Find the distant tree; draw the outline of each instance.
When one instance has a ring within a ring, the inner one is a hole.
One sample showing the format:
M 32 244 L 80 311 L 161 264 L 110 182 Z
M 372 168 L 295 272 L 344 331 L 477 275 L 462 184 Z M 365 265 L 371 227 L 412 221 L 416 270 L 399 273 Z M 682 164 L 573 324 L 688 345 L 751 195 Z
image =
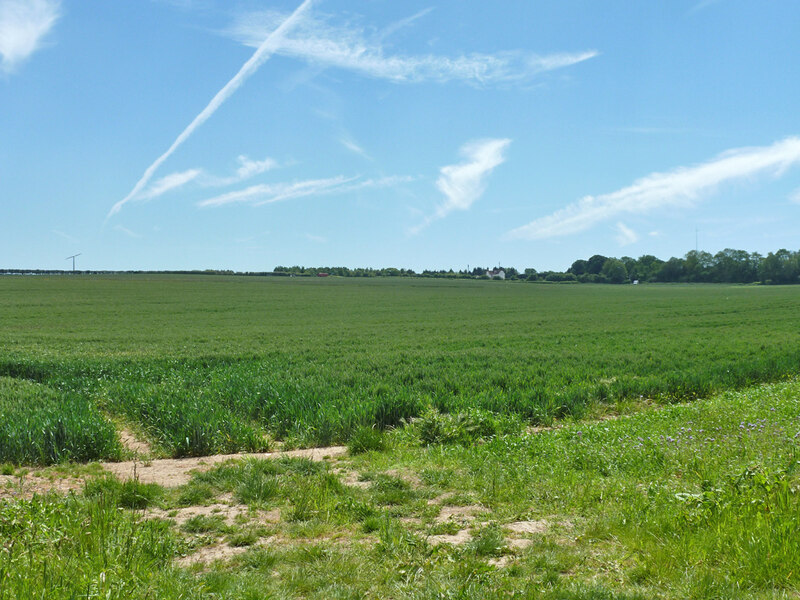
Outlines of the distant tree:
M 585 272 L 591 274 L 598 274 L 600 273 L 607 258 L 607 257 L 600 255 L 594 255 L 588 259 L 586 267 Z
M 592 274 L 586 273 L 578 277 L 578 281 L 581 283 L 609 283 L 609 281 L 605 275 L 601 274 Z
M 647 281 L 657 281 L 657 275 L 664 263 L 664 261 L 652 255 L 642 255 L 637 261 L 637 269 L 640 279 Z
M 757 254 L 751 254 L 743 250 L 738 250 L 727 248 L 714 255 L 713 276 L 714 281 L 720 282 L 739 283 L 746 283 L 756 281 L 757 277 L 758 264 L 761 257 Z
M 781 249 L 774 253 L 770 252 L 767 256 L 762 258 L 759 264 L 758 271 L 758 277 L 763 283 L 774 284 L 800 283 L 800 252 L 793 253 L 785 249 Z
M 655 276 L 656 280 L 662 282 L 677 282 L 682 281 L 685 273 L 684 262 L 681 258 L 672 257 L 666 262 L 662 263 L 658 271 Z
M 546 281 L 555 282 L 562 282 L 577 281 L 577 277 L 572 273 L 556 272 L 548 272 L 544 278 Z
M 638 271 L 638 265 L 637 260 L 633 258 L 628 256 L 624 256 L 620 258 L 620 259 L 624 265 L 625 265 L 629 280 L 639 279 L 641 278 Z
M 577 276 L 584 275 L 587 271 L 588 264 L 586 260 L 580 259 L 574 261 L 570 267 L 567 272 L 571 273 Z
M 610 283 L 619 284 L 627 282 L 628 278 L 627 270 L 624 264 L 621 260 L 614 258 L 608 258 L 604 263 L 601 273 L 603 275 L 607 278 Z
M 710 253 L 702 251 L 693 251 L 686 254 L 684 261 L 685 279 L 690 282 L 707 282 L 712 280 L 713 274 L 714 258 Z

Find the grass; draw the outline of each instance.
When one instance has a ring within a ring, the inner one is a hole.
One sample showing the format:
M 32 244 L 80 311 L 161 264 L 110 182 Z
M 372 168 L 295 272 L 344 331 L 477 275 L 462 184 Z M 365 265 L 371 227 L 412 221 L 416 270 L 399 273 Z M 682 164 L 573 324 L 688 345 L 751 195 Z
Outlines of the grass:
M 20 464 L 43 465 L 66 461 L 89 461 L 101 458 L 120 458 L 121 450 L 114 426 L 104 417 L 90 399 L 75 393 L 61 393 L 44 385 L 0 376 L 0 462 Z M 13 467 L 7 463 L 3 468 L 3 474 L 13 474 Z
M 546 286 L 478 281 L 281 279 L 128 276 L 0 278 L 0 474 L 15 480 L 28 466 L 58 463 L 45 473 L 87 477 L 83 493 L 0 501 L 0 600 L 15 598 L 357 598 L 538 598 L 560 600 L 732 598 L 765 599 L 796 597 L 800 590 L 800 445 L 800 331 L 796 326 L 800 297 L 798 288 L 734 286 Z M 157 453 L 180 456 L 267 449 L 278 439 L 287 447 L 347 441 L 349 456 L 321 462 L 299 459 L 233 461 L 214 467 L 176 490 L 100 476 L 98 465 L 73 464 L 122 455 L 112 419 L 129 423 L 149 437 Z M 182 568 L 179 557 L 217 548 L 236 550 L 214 565 Z M 190 512 L 196 506 L 227 503 L 246 506 L 234 514 Z M 617 416 L 591 422 L 590 415 Z
M 267 449 L 275 438 L 295 447 L 367 441 L 366 429 L 386 430 L 435 410 L 444 415 L 483 411 L 534 424 L 549 424 L 558 418 L 580 418 L 599 405 L 614 407 L 643 398 L 664 402 L 682 401 L 791 375 L 800 364 L 800 332 L 793 322 L 800 305 L 800 290 L 792 287 L 716 286 L 545 286 L 497 282 L 406 279 L 367 280 L 156 276 L 0 277 L 0 310 L 5 317 L 0 337 L 0 376 L 28 380 L 142 427 L 156 448 L 172 457 Z M 114 458 L 116 450 L 108 445 L 94 449 L 97 455 Z
M 180 489 L 152 493 L 161 508 L 177 510 L 200 489 L 203 504 L 228 494 L 251 507 L 229 525 L 221 514 L 195 516 L 180 527 L 161 520 L 143 521 L 141 510 L 126 509 L 118 487 L 101 478 L 81 496 L 0 503 L 0 539 L 13 540 L 0 554 L 0 597 L 217 598 L 227 600 L 257 598 L 522 598 L 598 600 L 721 598 L 754 599 L 794 598 L 800 590 L 800 555 L 795 551 L 800 528 L 800 380 L 751 388 L 599 422 L 577 422 L 537 433 L 518 430 L 475 438 L 472 443 L 425 440 L 416 426 L 385 433 L 385 448 L 319 463 L 301 459 L 231 461 L 199 474 Z M 178 568 L 172 560 L 183 554 L 225 543 L 241 552 L 203 568 Z M 468 531 L 466 544 L 435 543 L 435 536 Z M 346 472 L 361 473 L 369 483 L 365 487 L 345 484 Z M 264 521 L 261 510 L 279 511 L 278 521 Z M 264 480 L 272 483 L 268 495 L 260 495 Z

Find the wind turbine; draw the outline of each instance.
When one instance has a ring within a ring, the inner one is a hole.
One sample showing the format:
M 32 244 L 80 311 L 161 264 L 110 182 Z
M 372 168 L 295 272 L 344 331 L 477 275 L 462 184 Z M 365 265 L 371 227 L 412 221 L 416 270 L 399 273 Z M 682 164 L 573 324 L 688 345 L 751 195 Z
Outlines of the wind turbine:
M 83 253 L 78 253 L 78 254 L 68 257 L 64 260 L 68 260 L 72 259 L 72 270 L 74 273 L 75 269 L 75 259 L 76 257 L 81 255 Z

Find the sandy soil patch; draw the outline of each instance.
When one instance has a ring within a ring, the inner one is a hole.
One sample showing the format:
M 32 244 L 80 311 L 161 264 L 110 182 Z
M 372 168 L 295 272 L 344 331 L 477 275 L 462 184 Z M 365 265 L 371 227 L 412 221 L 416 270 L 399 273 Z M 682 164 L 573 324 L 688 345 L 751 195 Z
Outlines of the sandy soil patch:
M 65 494 L 69 492 L 82 490 L 84 485 L 84 478 L 57 478 L 53 479 L 29 475 L 21 476 L 11 476 L 0 476 L 0 499 L 30 499 L 34 494 L 41 495 L 51 492 L 55 492 Z
M 346 454 L 347 448 L 343 446 L 304 449 L 280 452 L 233 454 L 227 454 L 202 457 L 179 459 L 162 459 L 145 462 L 139 461 L 127 461 L 116 463 L 100 463 L 103 468 L 123 480 L 137 477 L 141 483 L 154 483 L 167 487 L 176 487 L 186 483 L 190 480 L 192 471 L 207 471 L 216 465 L 230 460 L 247 458 L 270 459 L 285 457 L 302 457 L 317 461 L 340 456 Z
M 514 558 L 508 555 L 503 555 L 505 556 L 496 557 L 489 560 L 488 564 L 493 566 L 497 568 L 503 568 L 507 566 L 512 562 L 513 559 Z
M 427 539 L 428 543 L 435 546 L 443 544 L 458 545 L 462 545 L 468 543 L 472 537 L 468 529 L 464 529 L 455 534 L 445 534 L 429 536 Z
M 188 567 L 199 563 L 208 564 L 219 561 L 225 561 L 246 551 L 249 547 L 232 547 L 225 544 L 204 547 L 193 553 L 177 559 L 174 564 L 183 567 Z
M 139 456 L 144 457 L 150 456 L 152 453 L 152 447 L 146 442 L 136 437 L 130 430 L 123 428 L 119 433 L 120 440 L 123 446 L 128 450 Z
M 371 486 L 371 482 L 367 481 L 360 481 L 360 475 L 358 472 L 345 469 L 337 469 L 332 472 L 341 478 L 342 483 L 348 486 L 362 489 L 366 489 Z
M 252 511 L 244 505 L 212 504 L 205 506 L 193 506 L 167 511 L 156 508 L 148 509 L 145 513 L 145 518 L 157 518 L 173 520 L 179 527 L 191 519 L 198 516 L 222 516 L 226 525 L 234 525 L 239 518 L 244 515 L 250 520 L 255 520 L 268 523 L 276 523 L 280 521 L 280 509 L 269 511 Z
M 390 469 L 385 472 L 385 475 L 400 479 L 409 484 L 412 489 L 416 490 L 422 487 L 422 482 L 417 474 L 403 469 Z
M 206 471 L 225 461 L 250 458 L 269 459 L 284 457 L 303 457 L 315 461 L 332 459 L 347 454 L 347 448 L 343 446 L 328 447 L 264 453 L 227 454 L 183 459 L 161 459 L 149 461 L 136 460 L 113 463 L 109 462 L 97 463 L 106 471 L 123 480 L 137 478 L 142 483 L 154 483 L 167 487 L 175 487 L 188 483 L 193 471 Z M 86 477 L 41 477 L 37 475 L 40 469 L 22 476 L 12 475 L 0 475 L 0 499 L 30 498 L 35 494 L 41 495 L 50 492 L 65 493 L 82 490 Z
M 519 534 L 539 534 L 544 533 L 550 528 L 550 522 L 543 519 L 541 520 L 518 521 L 506 524 L 505 528 L 514 533 Z
M 488 509 L 479 505 L 469 505 L 465 506 L 443 506 L 435 519 L 435 523 L 443 523 L 453 521 L 463 523 L 471 522 L 478 514 L 488 512 Z

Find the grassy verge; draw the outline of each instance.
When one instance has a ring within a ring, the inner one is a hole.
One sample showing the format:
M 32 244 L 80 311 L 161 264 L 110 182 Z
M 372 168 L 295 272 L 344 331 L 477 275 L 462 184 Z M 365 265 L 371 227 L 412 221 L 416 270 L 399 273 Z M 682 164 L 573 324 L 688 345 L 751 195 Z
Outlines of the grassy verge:
M 189 484 L 170 492 L 136 484 L 121 485 L 102 480 L 86 486 L 86 497 L 63 500 L 48 498 L 8 505 L 0 513 L 0 528 L 5 539 L 16 539 L 13 528 L 37 519 L 49 525 L 32 528 L 0 561 L 12 556 L 38 567 L 14 571 L 14 589 L 58 599 L 59 580 L 41 575 L 45 557 L 55 573 L 68 567 L 99 583 L 102 549 L 98 543 L 59 558 L 50 546 L 65 530 L 49 515 L 65 511 L 79 519 L 107 505 L 120 532 L 128 519 L 155 518 L 139 524 L 158 553 L 110 554 L 106 564 L 126 564 L 118 571 L 107 568 L 104 583 L 120 598 L 123 580 L 129 597 L 249 599 L 254 598 L 529 598 L 591 600 L 722 598 L 794 598 L 800 590 L 800 554 L 795 549 L 800 530 L 800 382 L 793 381 L 726 393 L 707 399 L 592 424 L 578 423 L 535 434 L 523 432 L 519 423 L 476 411 L 454 415 L 430 412 L 405 429 L 386 433 L 361 431 L 350 457 L 315 464 L 303 459 L 231 462 L 195 476 Z

